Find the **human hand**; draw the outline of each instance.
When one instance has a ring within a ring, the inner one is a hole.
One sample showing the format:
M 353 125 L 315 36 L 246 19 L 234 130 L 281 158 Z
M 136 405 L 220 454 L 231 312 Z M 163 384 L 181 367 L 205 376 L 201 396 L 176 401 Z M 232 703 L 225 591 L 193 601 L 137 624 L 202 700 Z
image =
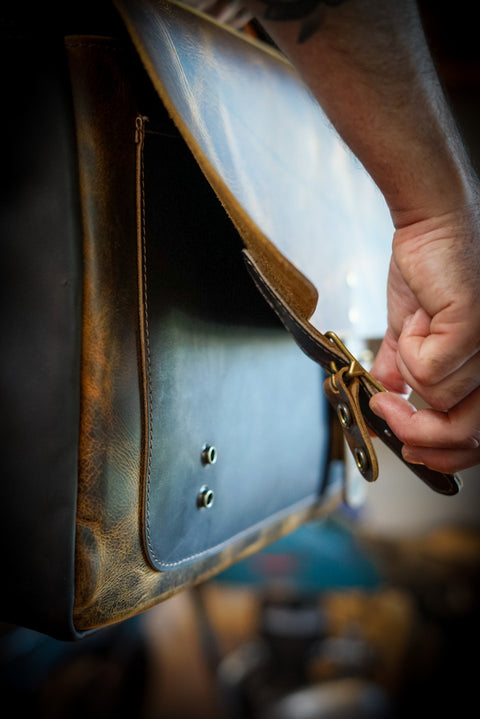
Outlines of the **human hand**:
M 459 210 L 401 227 L 395 232 L 388 284 L 388 329 L 371 372 L 390 392 L 377 394 L 371 401 L 372 410 L 385 419 L 404 445 L 403 452 L 405 460 L 414 463 L 422 463 L 434 470 L 453 473 L 480 464 L 480 203 L 477 199 Z M 402 396 L 411 388 L 425 401 L 429 408 L 417 410 Z

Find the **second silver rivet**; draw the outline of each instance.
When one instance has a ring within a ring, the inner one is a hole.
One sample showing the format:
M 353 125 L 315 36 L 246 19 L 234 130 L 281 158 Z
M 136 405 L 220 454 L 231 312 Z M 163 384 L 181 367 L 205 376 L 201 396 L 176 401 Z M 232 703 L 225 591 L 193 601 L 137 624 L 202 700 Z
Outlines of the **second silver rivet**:
M 209 508 L 213 505 L 214 499 L 214 492 L 210 489 L 204 485 L 197 496 L 197 508 Z

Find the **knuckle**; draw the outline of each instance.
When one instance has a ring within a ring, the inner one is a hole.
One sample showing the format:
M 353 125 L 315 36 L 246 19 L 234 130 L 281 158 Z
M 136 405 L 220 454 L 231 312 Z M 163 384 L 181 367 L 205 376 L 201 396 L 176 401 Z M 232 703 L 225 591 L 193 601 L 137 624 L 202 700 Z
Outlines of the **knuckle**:
M 419 363 L 414 366 L 412 370 L 412 374 L 417 384 L 427 388 L 433 386 L 437 383 L 438 379 L 438 374 L 433 368 L 431 364 L 421 364 Z
M 447 355 L 445 352 L 432 354 L 431 347 L 428 351 L 424 351 L 422 354 L 418 353 L 414 356 L 410 355 L 406 364 L 409 371 L 417 384 L 425 388 L 433 388 L 451 376 L 454 371 L 458 366 L 458 359 L 453 356 Z

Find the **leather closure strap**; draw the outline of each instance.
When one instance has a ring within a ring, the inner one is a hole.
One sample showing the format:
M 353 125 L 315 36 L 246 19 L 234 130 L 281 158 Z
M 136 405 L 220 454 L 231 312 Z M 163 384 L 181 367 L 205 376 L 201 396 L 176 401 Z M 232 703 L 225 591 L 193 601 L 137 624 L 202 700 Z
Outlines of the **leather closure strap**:
M 354 457 L 357 467 L 364 478 L 371 482 L 376 480 L 378 476 L 378 463 L 376 455 L 362 411 L 359 401 L 360 385 L 360 380 L 358 376 L 349 377 L 349 367 L 345 367 L 326 378 L 324 384 L 324 390 L 327 398 L 336 412 L 346 440 L 351 452 Z
M 332 332 L 328 336 L 318 331 L 308 320 L 304 319 L 285 301 L 280 292 L 260 269 L 251 252 L 243 251 L 247 267 L 258 288 L 304 353 L 322 366 L 327 373 L 324 388 L 327 397 L 337 413 L 348 445 L 355 459 L 357 467 L 366 480 L 373 481 L 378 477 L 378 462 L 370 435 L 374 434 L 415 474 L 432 489 L 440 494 L 451 495 L 457 494 L 461 487 L 461 480 L 455 475 L 437 472 L 422 465 L 410 464 L 403 459 L 401 451 L 402 444 L 385 421 L 378 417 L 369 407 L 369 401 L 374 394 L 384 390 L 338 341 Z
M 324 335 L 335 344 L 350 361 L 349 365 L 338 370 L 336 363 L 332 361 L 329 368 L 330 376 L 324 381 L 324 390 L 327 398 L 335 410 L 346 440 L 358 469 L 366 480 L 372 482 L 378 478 L 378 464 L 368 428 L 365 421 L 359 399 L 360 395 L 360 377 L 378 391 L 386 391 L 362 366 L 348 350 L 335 333 L 329 331 Z

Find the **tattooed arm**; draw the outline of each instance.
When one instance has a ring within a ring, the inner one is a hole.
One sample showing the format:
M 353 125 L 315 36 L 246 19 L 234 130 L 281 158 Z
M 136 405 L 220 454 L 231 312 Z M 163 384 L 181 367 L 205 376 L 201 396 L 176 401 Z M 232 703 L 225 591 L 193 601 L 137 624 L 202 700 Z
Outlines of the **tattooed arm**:
M 273 39 L 294 64 L 345 141 L 368 170 L 386 199 L 395 227 L 388 287 L 388 330 L 372 371 L 392 393 L 376 396 L 372 408 L 385 418 L 405 444 L 405 458 L 444 471 L 457 471 L 480 463 L 480 195 L 478 179 L 473 174 L 445 100 L 427 48 L 414 0 L 247 0 L 247 4 Z M 400 396 L 409 385 L 434 409 L 416 410 Z

